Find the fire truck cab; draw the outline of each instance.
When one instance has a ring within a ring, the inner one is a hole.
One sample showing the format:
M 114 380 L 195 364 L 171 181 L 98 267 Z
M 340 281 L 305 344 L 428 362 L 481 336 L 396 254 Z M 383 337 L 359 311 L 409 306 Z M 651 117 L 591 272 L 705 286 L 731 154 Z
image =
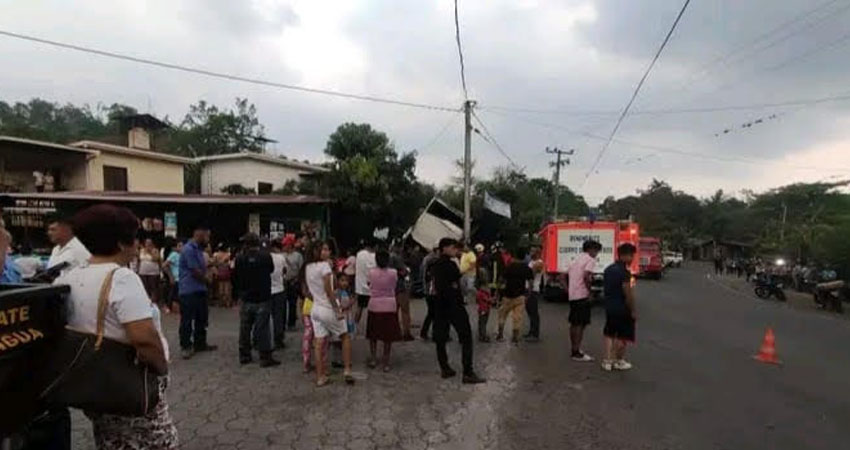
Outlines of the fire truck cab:
M 585 241 L 592 240 L 602 244 L 602 250 L 597 256 L 597 262 L 593 278 L 592 293 L 597 299 L 602 295 L 602 274 L 605 268 L 614 262 L 617 257 L 616 253 L 618 246 L 628 241 L 638 247 L 639 237 L 639 225 L 631 221 L 600 221 L 578 220 L 576 221 L 557 222 L 546 225 L 541 232 L 544 266 L 549 279 L 560 278 L 566 281 L 567 270 L 569 265 L 582 251 L 582 246 Z M 632 273 L 637 274 L 639 270 L 639 253 L 630 267 Z

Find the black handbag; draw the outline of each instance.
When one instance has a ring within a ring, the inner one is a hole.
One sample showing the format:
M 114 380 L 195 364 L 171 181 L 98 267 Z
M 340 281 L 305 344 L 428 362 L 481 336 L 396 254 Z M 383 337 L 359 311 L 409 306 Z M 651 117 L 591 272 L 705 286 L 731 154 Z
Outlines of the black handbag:
M 138 361 L 135 348 L 130 345 L 103 337 L 104 322 L 115 269 L 106 276 L 100 291 L 98 302 L 96 334 L 84 333 L 66 328 L 50 354 L 47 375 L 52 381 L 41 395 L 48 405 L 78 408 L 88 412 L 129 416 L 143 416 L 153 411 L 159 401 L 159 381 L 156 372 Z

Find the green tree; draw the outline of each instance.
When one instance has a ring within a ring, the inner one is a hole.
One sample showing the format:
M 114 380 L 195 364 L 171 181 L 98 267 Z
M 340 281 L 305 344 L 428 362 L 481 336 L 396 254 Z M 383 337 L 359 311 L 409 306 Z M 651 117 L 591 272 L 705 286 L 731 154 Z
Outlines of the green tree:
M 344 245 L 353 245 L 357 240 L 371 235 L 375 228 L 389 227 L 392 236 L 399 236 L 411 225 L 434 191 L 431 187 L 419 182 L 415 174 L 416 162 L 416 152 L 399 154 L 386 134 L 373 128 L 368 124 L 343 123 L 330 135 L 324 153 L 332 158 L 331 171 L 312 182 L 299 185 L 299 193 L 313 193 L 327 197 L 336 202 L 338 219 L 334 221 L 338 227 L 337 239 Z
M 80 107 L 70 104 L 63 105 L 35 98 L 25 103 L 19 102 L 12 104 L 0 101 L 0 134 L 63 143 L 86 139 L 104 139 L 119 136 L 121 131 L 119 124 L 115 119 L 123 115 L 135 114 L 136 110 L 129 106 L 118 104 L 106 106 L 100 104 L 93 108 L 87 104 Z

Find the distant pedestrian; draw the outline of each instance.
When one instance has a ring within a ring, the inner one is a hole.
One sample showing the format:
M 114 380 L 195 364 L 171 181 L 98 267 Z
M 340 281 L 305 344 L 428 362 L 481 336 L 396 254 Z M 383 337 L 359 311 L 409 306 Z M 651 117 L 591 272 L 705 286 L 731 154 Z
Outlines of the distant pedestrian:
M 490 343 L 490 338 L 487 331 L 490 312 L 493 305 L 493 301 L 488 284 L 488 283 L 484 277 L 478 276 L 476 282 L 478 285 L 476 296 L 478 319 L 478 338 L 479 342 L 486 343 Z M 484 271 L 484 269 L 480 269 L 479 274 Z
M 440 257 L 430 268 L 433 277 L 436 294 L 434 305 L 434 341 L 436 346 L 437 356 L 442 378 L 452 378 L 457 374 L 449 364 L 446 346 L 448 340 L 450 327 L 454 328 L 458 336 L 462 349 L 463 375 L 462 381 L 466 384 L 478 384 L 486 381 L 477 375 L 473 368 L 473 346 L 471 329 L 468 315 L 465 308 L 461 287 L 461 275 L 458 266 L 455 261 L 458 251 L 458 244 L 456 240 L 449 238 L 444 238 L 439 241 Z
M 529 295 L 526 301 L 526 311 L 528 315 L 530 324 L 529 331 L 525 337 L 529 342 L 534 342 L 540 340 L 540 326 L 539 303 L 542 297 L 542 289 L 544 270 L 544 264 L 541 255 L 541 251 L 539 247 L 532 247 L 529 256 L 530 256 L 528 265 L 533 273 L 534 277 L 531 284 Z
M 631 364 L 624 359 L 627 344 L 635 341 L 635 322 L 637 318 L 635 299 L 632 283 L 633 278 L 628 268 L 632 261 L 636 250 L 635 246 L 629 243 L 618 246 L 618 258 L 616 262 L 605 269 L 603 281 L 604 285 L 604 298 L 606 314 L 606 321 L 603 333 L 605 337 L 605 357 L 602 363 L 602 368 L 607 371 L 616 370 L 628 370 L 632 368 Z
M 306 266 L 304 273 L 304 278 L 313 302 L 311 313 L 312 324 L 314 333 L 314 345 L 317 379 L 316 384 L 320 387 L 329 383 L 325 366 L 326 342 L 333 337 L 339 337 L 342 342 L 343 359 L 344 363 L 344 378 L 347 384 L 354 384 L 354 380 L 351 370 L 351 338 L 348 332 L 344 314 L 335 293 L 333 285 L 333 271 L 330 264 L 331 256 L 330 248 L 325 242 L 313 242 L 309 255 L 309 262 Z
M 14 262 L 17 266 L 23 279 L 30 279 L 43 269 L 44 264 L 42 263 L 41 259 L 33 255 L 32 246 L 28 243 L 24 243 L 20 248 L 18 257 L 14 259 Z
M 272 335 L 275 349 L 281 349 L 285 347 L 285 342 L 286 316 L 288 307 L 285 290 L 285 284 L 284 280 L 286 268 L 286 258 L 282 251 L 282 242 L 275 240 L 270 243 L 271 255 L 273 262 L 273 270 L 270 276 L 271 286 L 271 299 L 270 308 L 273 326 Z
M 368 307 L 367 327 L 366 336 L 370 343 L 371 357 L 368 364 L 371 369 L 378 365 L 377 354 L 377 348 L 379 340 L 383 345 L 383 351 L 380 363 L 385 373 L 390 370 L 390 358 L 392 343 L 401 340 L 402 336 L 397 313 L 398 304 L 395 297 L 398 274 L 396 269 L 389 267 L 390 256 L 385 250 L 379 250 L 376 254 L 376 267 L 370 270 L 369 279 L 371 297 Z
M 471 303 L 476 294 L 475 280 L 477 267 L 477 256 L 474 250 L 467 244 L 465 244 L 460 259 L 460 269 L 462 277 L 462 284 L 464 297 L 467 302 Z
M 591 306 L 590 302 L 592 279 L 596 265 L 596 257 L 603 247 L 599 242 L 588 240 L 582 244 L 582 253 L 573 260 L 568 267 L 568 296 L 570 308 L 569 319 L 570 324 L 571 356 L 573 360 L 582 362 L 593 361 L 592 357 L 584 352 L 581 348 L 585 329 L 591 322 Z
M 202 225 L 194 226 L 192 239 L 184 245 L 179 260 L 179 277 L 178 288 L 180 299 L 180 325 L 179 329 L 181 354 L 184 359 L 189 359 L 196 353 L 216 350 L 217 346 L 207 344 L 207 330 L 209 318 L 208 297 L 208 283 L 206 262 L 203 249 L 207 246 L 210 235 L 209 227 Z
M 420 332 L 420 338 L 424 340 L 429 340 L 429 332 L 433 322 L 434 316 L 436 297 L 436 290 L 433 281 L 433 277 L 431 271 L 432 266 L 439 258 L 439 248 L 437 247 L 423 258 L 421 266 L 421 276 L 426 304 L 426 317 L 424 318 Z
M 396 300 L 398 304 L 398 315 L 401 322 L 402 340 L 407 341 L 411 341 L 415 340 L 411 333 L 412 322 L 410 308 L 410 288 L 408 278 L 410 270 L 405 261 L 403 253 L 403 249 L 401 245 L 397 244 L 392 247 L 389 266 L 397 271 L 397 282 L 395 290 Z
M 502 341 L 504 338 L 504 329 L 508 315 L 512 316 L 512 335 L 511 340 L 513 344 L 518 344 L 522 327 L 526 299 L 528 294 L 531 282 L 535 277 L 529 265 L 521 260 L 516 260 L 508 264 L 503 273 L 503 277 L 505 282 L 505 287 L 502 293 L 502 300 L 499 310 L 499 316 L 497 341 Z
M 233 257 L 229 247 L 223 242 L 218 244 L 217 249 L 212 256 L 212 261 L 215 291 L 215 295 L 221 305 L 226 308 L 233 308 L 232 276 L 233 264 Z
M 359 328 L 363 310 L 367 309 L 370 298 L 370 289 L 368 281 L 370 271 L 376 266 L 374 250 L 370 242 L 364 241 L 362 248 L 356 255 L 355 270 L 355 293 L 357 296 L 357 308 L 355 314 L 355 322 Z
M 283 253 L 285 259 L 284 282 L 284 293 L 286 297 L 287 306 L 286 311 L 286 321 L 287 327 L 292 331 L 295 327 L 297 316 L 297 306 L 299 297 L 303 290 L 301 284 L 301 275 L 304 264 L 304 257 L 302 253 L 294 248 L 296 243 L 296 238 L 292 235 L 286 235 L 282 241 Z
M 713 260 L 714 262 L 715 275 L 723 275 L 724 265 L 724 260 L 720 252 L 715 252 Z
M 166 249 L 165 256 L 165 260 L 163 264 L 163 268 L 168 278 L 168 282 L 169 286 L 166 312 L 179 312 L 179 300 L 178 285 L 179 279 L 180 257 L 183 247 L 183 243 L 178 240 L 171 249 Z
M 242 365 L 252 363 L 252 341 L 256 343 L 260 359 L 260 367 L 273 367 L 281 363 L 272 357 L 272 340 L 270 330 L 271 288 L 271 275 L 274 270 L 274 263 L 270 254 L 260 247 L 260 239 L 255 233 L 249 233 L 242 239 L 245 249 L 236 259 L 235 264 L 234 276 L 235 292 L 240 304 L 239 353 L 239 361 Z
M 147 238 L 139 251 L 138 258 L 138 274 L 151 301 L 156 305 L 160 305 L 160 280 L 162 268 L 160 253 L 156 247 L 152 239 Z

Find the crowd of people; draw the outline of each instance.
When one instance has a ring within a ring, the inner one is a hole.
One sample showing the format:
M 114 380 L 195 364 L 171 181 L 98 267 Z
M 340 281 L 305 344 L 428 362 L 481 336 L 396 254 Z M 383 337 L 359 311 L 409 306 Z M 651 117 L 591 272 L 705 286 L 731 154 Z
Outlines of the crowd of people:
M 58 218 L 49 222 L 48 235 L 55 246 L 46 265 L 23 249 L 17 263 L 8 258 L 3 261 L 4 278 L 13 266 L 18 277 L 58 269 L 56 283 L 70 285 L 68 329 L 95 334 L 102 325 L 105 337 L 134 347 L 140 361 L 159 375 L 159 404 L 143 417 L 127 417 L 88 410 L 98 448 L 136 448 L 144 441 L 146 448 L 177 448 L 177 433 L 169 413 L 166 392 L 171 353 L 160 322 L 163 314 L 179 314 L 180 357 L 189 359 L 218 348 L 207 340 L 210 303 L 224 307 L 239 306 L 238 363 L 248 365 L 258 356 L 260 368 L 280 365 L 273 352 L 286 347 L 286 333 L 294 330 L 300 314 L 303 372 L 315 372 L 315 386 L 327 386 L 331 368 L 341 368 L 344 382 L 354 385 L 352 340 L 362 335 L 370 344 L 366 367 L 392 371 L 393 344 L 413 340 L 409 301 L 415 280 L 420 284 L 428 307 L 419 338 L 433 341 L 441 377 L 456 377 L 446 349 L 453 328 L 462 349 L 462 383 L 473 384 L 486 382 L 474 369 L 472 327 L 466 305 L 476 309 L 478 342 L 491 343 L 489 315 L 496 311 L 496 341 L 504 341 L 508 318 L 511 322 L 509 339 L 514 344 L 540 341 L 540 316 L 538 307 L 545 281 L 545 270 L 540 248 L 532 247 L 527 253 L 511 252 L 498 242 L 487 251 L 483 244 L 468 246 L 450 238 L 441 239 L 427 256 L 398 245 L 384 246 L 374 241 L 363 241 L 358 251 L 351 250 L 335 258 L 333 243 L 287 236 L 267 241 L 249 232 L 235 247 L 220 243 L 212 253 L 210 229 L 201 223 L 193 228 L 189 240 L 167 240 L 160 249 L 150 237 L 139 242 L 139 221 L 128 209 L 100 204 L 81 210 L 72 219 Z M 626 343 L 634 340 L 635 305 L 628 265 L 635 252 L 634 246 L 627 244 L 619 249 L 619 261 L 604 270 L 606 321 L 604 329 L 606 348 L 602 364 L 604 370 L 627 370 L 632 366 L 624 358 Z M 600 245 L 588 240 L 562 280 L 570 301 L 571 358 L 578 361 L 593 361 L 581 348 L 584 332 L 590 321 L 591 282 Z M 97 303 L 103 294 L 109 302 L 101 317 Z M 70 420 L 67 412 L 57 411 L 60 422 Z M 525 316 L 529 318 L 528 333 L 522 334 Z

